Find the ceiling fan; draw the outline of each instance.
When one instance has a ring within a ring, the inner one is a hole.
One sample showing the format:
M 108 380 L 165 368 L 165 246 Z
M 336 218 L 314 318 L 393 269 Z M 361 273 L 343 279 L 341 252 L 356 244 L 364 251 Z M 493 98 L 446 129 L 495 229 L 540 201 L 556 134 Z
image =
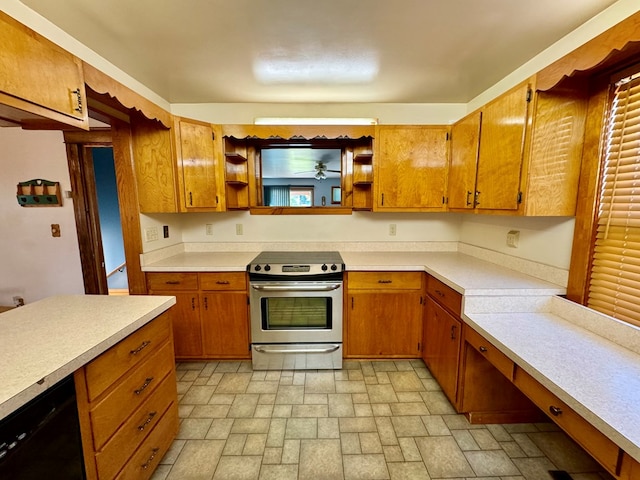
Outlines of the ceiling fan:
M 318 180 L 322 180 L 327 178 L 326 176 L 326 172 L 340 173 L 340 170 L 332 170 L 328 169 L 326 164 L 320 160 L 316 162 L 315 169 L 315 178 Z

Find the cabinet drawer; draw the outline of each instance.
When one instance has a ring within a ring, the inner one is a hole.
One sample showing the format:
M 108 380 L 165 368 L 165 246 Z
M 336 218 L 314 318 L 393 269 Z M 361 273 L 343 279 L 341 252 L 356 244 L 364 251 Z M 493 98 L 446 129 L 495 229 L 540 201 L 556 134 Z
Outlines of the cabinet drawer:
M 513 380 L 514 370 L 514 362 L 496 348 L 488 341 L 474 330 L 466 325 L 464 326 L 465 335 L 465 341 L 487 359 L 493 366 L 510 380 Z
M 611 473 L 616 474 L 620 449 L 610 440 L 531 376 L 520 368 L 516 368 L 514 384 L 570 436 L 606 468 Z
M 246 272 L 226 272 L 224 273 L 207 273 L 199 274 L 200 288 L 202 290 L 228 290 L 239 291 L 237 290 L 246 291 Z
M 146 273 L 147 287 L 149 291 L 198 290 L 198 275 L 195 273 Z
M 127 420 L 116 432 L 100 452 L 96 454 L 96 462 L 99 478 L 112 479 L 132 454 L 161 420 L 170 407 L 175 407 L 175 400 L 177 396 L 177 386 L 175 374 L 172 372 L 153 393 Z
M 178 424 L 177 405 L 173 404 L 166 413 L 139 448 L 135 452 L 116 478 L 116 480 L 146 480 L 151 477 L 158 464 L 168 450 L 178 430 Z
M 461 312 L 461 307 L 462 295 L 453 289 L 437 279 L 429 275 L 427 278 L 427 293 L 437 301 L 455 314 L 460 316 Z
M 136 410 L 155 391 L 162 381 L 174 369 L 174 358 L 171 342 L 166 342 L 160 349 L 145 362 L 132 371 L 102 400 L 91 410 L 90 416 L 94 434 L 94 449 L 99 450 L 111 436 L 129 416 L 131 412 Z
M 405 290 L 422 288 L 422 284 L 423 272 L 348 272 L 348 288 L 352 290 L 355 289 L 378 289 L 389 290 L 400 289 Z
M 85 366 L 87 389 L 89 401 L 93 401 L 128 370 L 141 363 L 156 351 L 157 347 L 167 340 L 170 335 L 170 314 L 166 312 L 161 315 L 126 338 Z

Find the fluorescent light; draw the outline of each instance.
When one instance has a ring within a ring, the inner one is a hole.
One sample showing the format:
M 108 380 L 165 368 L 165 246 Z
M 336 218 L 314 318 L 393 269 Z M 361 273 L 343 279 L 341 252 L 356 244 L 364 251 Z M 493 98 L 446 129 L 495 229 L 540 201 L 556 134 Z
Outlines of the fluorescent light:
M 376 118 L 354 117 L 347 117 L 343 118 L 335 117 L 328 117 L 324 118 L 316 117 L 258 117 L 254 119 L 254 125 L 376 125 L 378 122 Z

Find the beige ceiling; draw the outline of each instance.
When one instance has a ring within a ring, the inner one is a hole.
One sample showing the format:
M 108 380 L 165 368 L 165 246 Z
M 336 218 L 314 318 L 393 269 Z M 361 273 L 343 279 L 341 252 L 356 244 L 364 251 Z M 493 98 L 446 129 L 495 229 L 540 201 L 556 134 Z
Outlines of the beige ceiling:
M 616 0 L 134 0 L 21 0 L 25 4 L 172 103 L 279 102 L 466 103 L 537 54 L 612 4 Z

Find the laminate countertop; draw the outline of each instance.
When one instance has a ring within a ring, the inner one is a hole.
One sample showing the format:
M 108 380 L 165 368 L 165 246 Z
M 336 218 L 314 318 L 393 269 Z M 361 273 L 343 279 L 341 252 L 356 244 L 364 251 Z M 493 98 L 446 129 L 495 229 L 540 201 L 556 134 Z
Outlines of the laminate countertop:
M 175 304 L 175 296 L 117 296 L 95 295 L 67 295 L 50 297 L 0 314 L 0 385 L 0 420 L 72 373 L 162 313 Z
M 362 252 L 340 251 L 347 271 L 424 271 L 434 276 L 463 295 L 486 295 L 490 296 L 503 295 L 558 295 L 567 292 L 564 287 L 475 257 L 457 252 Z M 184 252 L 141 266 L 144 272 L 169 272 L 246 271 L 247 266 L 260 252 Z

